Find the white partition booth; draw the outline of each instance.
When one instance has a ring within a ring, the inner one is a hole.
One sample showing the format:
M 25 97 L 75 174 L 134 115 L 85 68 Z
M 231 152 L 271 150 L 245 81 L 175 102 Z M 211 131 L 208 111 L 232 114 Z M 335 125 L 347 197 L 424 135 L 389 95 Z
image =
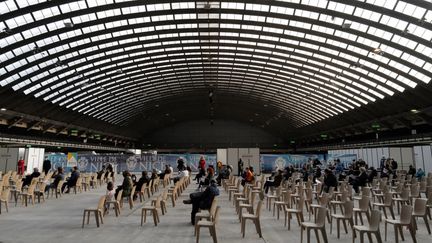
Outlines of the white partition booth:
M 334 150 L 329 150 L 328 153 L 330 155 L 334 155 L 355 154 L 357 157 L 357 159 L 362 159 L 367 162 L 369 166 L 372 166 L 379 169 L 381 159 L 382 157 L 395 159 L 398 163 L 398 169 L 408 169 L 409 165 L 415 165 L 414 155 L 414 151 L 413 147 L 380 147 L 378 148 L 362 148 L 356 149 Z
M 33 168 L 38 168 L 41 172 L 44 158 L 44 153 L 45 149 L 43 148 L 26 148 L 25 151 L 24 159 L 27 167 L 26 172 L 27 173 L 31 173 L 33 172 Z
M 224 150 L 226 150 L 226 152 L 221 150 L 220 153 L 218 148 L 218 158 L 217 158 L 219 161 L 219 154 L 221 159 L 226 155 L 226 164 L 230 164 L 233 168 L 233 172 L 236 176 L 238 173 L 238 160 L 241 158 L 244 164 L 244 167 L 251 166 L 254 168 L 255 174 L 259 175 L 261 173 L 260 158 L 260 152 L 259 148 L 229 148 Z
M 17 163 L 20 158 L 24 158 L 24 153 L 25 149 L 23 148 L 0 148 L 0 173 L 2 170 L 4 174 L 5 173 L 10 170 L 17 170 Z
M 427 175 L 427 173 L 432 171 L 432 149 L 431 145 L 426 145 L 424 146 L 415 146 L 414 148 L 414 152 L 415 164 L 416 168 L 423 168 L 426 173 Z

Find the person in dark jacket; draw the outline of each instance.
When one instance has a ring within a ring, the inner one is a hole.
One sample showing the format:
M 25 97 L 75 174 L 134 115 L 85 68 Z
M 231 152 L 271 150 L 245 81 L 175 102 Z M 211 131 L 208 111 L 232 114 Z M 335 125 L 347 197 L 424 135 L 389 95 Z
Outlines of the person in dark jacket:
M 338 182 L 336 177 L 330 169 L 325 169 L 324 184 L 323 188 L 324 192 L 328 193 L 330 188 L 330 187 L 334 187 L 336 191 L 337 189 Z
M 34 168 L 34 170 L 32 174 L 26 176 L 23 180 L 22 188 L 23 187 L 30 185 L 33 179 L 33 178 L 37 178 L 39 177 L 41 173 L 40 173 L 38 168 Z
M 265 193 L 267 194 L 270 187 L 279 187 L 281 183 L 283 178 L 282 171 L 283 170 L 278 170 L 276 175 L 275 175 L 273 180 L 267 181 L 266 181 L 264 185 Z
M 378 177 L 378 173 L 376 169 L 374 167 L 370 167 L 370 172 L 368 178 L 368 182 L 371 183 L 372 183 L 373 179 Z
M 409 167 L 408 173 L 406 174 L 410 175 L 415 176 L 416 172 L 416 170 L 411 164 Z
M 43 161 L 43 172 L 46 174 L 48 174 L 49 170 L 50 172 L 51 166 L 51 161 L 47 159 Z
M 359 170 L 360 170 L 360 174 L 353 182 L 353 188 L 358 195 L 359 191 L 359 187 L 361 186 L 362 187 L 366 186 L 366 184 L 368 180 L 368 176 L 364 167 L 360 167 Z
M 142 177 L 140 178 L 136 184 L 136 192 L 137 192 L 141 191 L 142 187 L 144 184 L 148 185 L 150 181 L 150 177 L 149 179 L 147 171 L 142 171 Z
M 133 187 L 133 183 L 131 177 L 131 173 L 130 175 L 129 171 L 125 170 L 123 173 L 124 180 L 123 181 L 122 185 L 118 186 L 115 193 L 115 198 L 117 198 L 117 196 L 121 189 L 122 191 L 123 189 L 122 196 L 123 197 L 128 197 L 131 193 Z
M 63 192 L 67 186 L 67 191 L 64 193 L 69 193 L 71 188 L 75 186 L 78 179 L 80 175 L 79 171 L 77 166 L 74 166 L 72 170 L 71 176 L 67 181 L 67 182 L 63 184 L 62 189 Z
M 64 180 L 64 169 L 62 167 L 58 167 L 56 172 L 53 174 L 51 178 L 55 179 L 54 180 L 50 185 L 46 187 L 45 191 L 47 191 L 51 188 L 57 188 L 57 187 L 60 182 L 60 181 Z
M 217 183 L 215 179 L 211 180 L 210 185 L 202 192 L 198 192 L 192 193 L 190 194 L 190 198 L 191 199 L 182 201 L 186 204 L 192 204 L 191 221 L 192 225 L 195 225 L 195 216 L 197 212 L 201 209 L 208 209 L 210 208 L 215 197 L 219 195 L 219 190 L 217 187 Z

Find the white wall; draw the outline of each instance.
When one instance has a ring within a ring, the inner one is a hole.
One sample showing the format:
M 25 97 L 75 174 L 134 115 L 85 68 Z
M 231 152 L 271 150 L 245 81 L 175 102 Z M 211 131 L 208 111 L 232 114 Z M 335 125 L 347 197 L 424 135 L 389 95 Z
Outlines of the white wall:
M 227 163 L 233 167 L 233 170 L 234 174 L 238 174 L 238 161 L 240 157 L 244 163 L 244 166 L 251 166 L 253 167 L 256 174 L 260 174 L 261 172 L 260 161 L 260 152 L 259 148 L 228 148 L 227 151 Z
M 223 165 L 227 164 L 227 159 L 228 161 L 227 154 L 227 149 L 217 149 L 217 161 L 221 161 Z
M 42 167 L 44 158 L 44 148 L 27 148 L 25 151 L 25 159 L 24 159 L 27 165 L 26 173 L 31 173 L 33 172 L 33 168 L 39 168 L 40 171 L 42 171 Z
M 414 157 L 415 167 L 418 168 L 423 168 L 426 173 L 432 171 L 432 150 L 430 145 L 426 145 L 424 146 L 415 146 L 414 149 Z
M 19 159 L 19 148 L 0 148 L 0 171 L 6 172 L 10 170 L 17 170 L 17 163 Z
M 395 159 L 398 163 L 398 169 L 403 169 L 407 170 L 409 167 L 409 165 L 414 165 L 414 151 L 413 147 L 383 147 L 379 148 L 362 148 L 358 149 L 336 150 L 331 150 L 327 152 L 330 154 L 356 154 L 358 159 L 362 159 L 367 162 L 369 166 L 373 166 L 378 169 L 380 165 L 380 161 L 383 156 L 386 158 L 391 158 Z M 420 163 L 423 164 L 423 161 Z M 417 148 L 417 152 L 419 151 Z
M 374 166 L 372 167 L 378 168 L 380 164 L 380 161 L 383 156 L 387 158 L 389 157 L 390 151 L 389 153 L 389 148 L 385 147 L 380 147 L 382 148 L 361 148 L 357 149 L 335 150 L 329 150 L 328 153 L 329 155 L 336 154 L 340 155 L 347 154 L 353 154 L 357 155 L 357 159 L 362 159 L 367 162 L 369 166 Z

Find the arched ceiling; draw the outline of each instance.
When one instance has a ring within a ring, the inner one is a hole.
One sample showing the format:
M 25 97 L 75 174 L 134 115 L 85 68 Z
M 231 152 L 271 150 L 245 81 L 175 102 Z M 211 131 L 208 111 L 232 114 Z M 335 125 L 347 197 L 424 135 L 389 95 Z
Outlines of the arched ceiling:
M 432 3 L 420 0 L 347 0 L 225 1 L 134 1 L 112 0 L 52 1 L 9 0 L 0 2 L 0 77 L 1 93 L 18 92 L 23 100 L 37 99 L 72 112 L 116 126 L 125 128 L 139 124 L 155 129 L 164 123 L 151 125 L 139 119 L 153 113 L 162 117 L 171 111 L 178 114 L 174 120 L 183 120 L 195 111 L 207 111 L 206 116 L 212 119 L 214 112 L 229 119 L 252 121 L 257 108 L 268 107 L 267 120 L 276 117 L 282 121 L 272 131 L 303 128 L 331 119 L 345 118 L 357 110 L 375 111 L 374 104 L 381 100 L 391 100 L 393 96 L 419 89 L 429 89 L 432 73 Z M 270 124 L 264 118 L 255 124 L 264 128 Z M 216 103 L 209 102 L 210 96 Z

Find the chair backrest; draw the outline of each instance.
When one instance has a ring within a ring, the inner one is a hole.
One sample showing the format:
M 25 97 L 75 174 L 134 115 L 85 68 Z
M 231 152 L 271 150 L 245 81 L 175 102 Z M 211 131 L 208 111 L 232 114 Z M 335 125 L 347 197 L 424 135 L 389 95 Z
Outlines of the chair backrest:
M 371 215 L 370 226 L 369 224 L 370 229 L 374 231 L 378 231 L 379 229 L 381 218 L 381 211 L 377 210 L 378 209 L 374 209 L 371 211 Z
M 400 193 L 400 198 L 405 199 L 403 200 L 407 200 L 409 199 L 410 191 L 408 188 L 404 188 L 402 191 L 401 195 Z
M 155 204 L 155 208 L 160 208 L 160 204 L 162 196 L 163 195 L 158 195 L 160 196 L 157 196 Z
M 303 195 L 302 194 L 299 198 L 299 200 L 297 204 L 297 209 L 301 211 L 302 212 L 304 207 L 305 201 L 305 199 Z
M 213 218 L 214 225 L 215 224 L 217 224 L 219 217 L 221 207 L 219 206 L 217 206 L 214 213 Z
M 330 198 L 329 199 L 329 194 L 324 192 L 319 198 L 319 205 L 325 207 L 328 205 Z
M 63 180 L 59 181 L 59 182 L 57 186 L 57 190 L 60 190 L 61 192 L 61 189 L 64 183 L 64 180 Z
M 348 200 L 344 202 L 344 216 L 347 218 L 352 218 L 353 213 L 353 209 L 354 205 L 353 201 Z
M 388 192 L 384 194 L 384 204 L 387 206 L 392 205 L 393 200 L 392 200 L 393 198 L 391 193 Z
M 412 210 L 412 206 L 408 205 L 402 205 L 400 217 L 400 220 L 402 224 L 407 225 L 411 223 L 412 214 L 413 208 Z
M 102 196 L 101 196 L 99 200 L 97 209 L 99 210 L 103 210 L 105 206 L 106 196 L 104 195 Z
M 0 199 L 3 201 L 5 201 L 9 200 L 9 194 L 10 190 L 11 189 L 7 188 L 3 190 L 2 190 Z
M 261 212 L 263 201 L 264 200 L 259 200 L 259 202 L 258 202 L 255 214 L 259 220 Z
M 419 197 L 420 191 L 419 185 L 413 185 L 411 188 L 411 196 L 414 197 Z
M 318 209 L 316 221 L 317 226 L 322 227 L 324 227 L 326 219 L 327 213 L 327 208 L 323 207 L 318 207 Z
M 120 190 L 117 195 L 116 201 L 117 200 L 118 202 L 122 201 L 122 198 L 123 190 Z
M 134 194 L 135 194 L 136 186 L 133 186 L 130 196 L 131 197 L 133 198 Z
M 362 196 L 370 196 L 370 188 L 368 187 L 362 187 L 362 192 L 361 190 Z
M 218 206 L 218 202 L 216 198 L 214 198 L 212 202 L 211 206 L 209 210 L 210 215 L 213 217 L 215 215 L 215 211 Z
M 162 199 L 160 200 L 166 201 L 168 197 L 168 190 L 165 190 L 162 195 Z
M 36 184 L 31 184 L 28 189 L 28 193 L 29 195 L 34 194 L 34 190 L 35 190 L 37 184 L 35 183 Z
M 369 206 L 370 198 L 369 196 L 365 195 L 363 195 L 361 199 L 359 201 L 359 208 L 363 211 L 367 210 Z
M 419 215 L 426 215 L 427 212 L 426 207 L 427 203 L 427 199 L 421 198 L 416 198 L 414 204 L 414 210 L 413 208 L 414 214 Z

